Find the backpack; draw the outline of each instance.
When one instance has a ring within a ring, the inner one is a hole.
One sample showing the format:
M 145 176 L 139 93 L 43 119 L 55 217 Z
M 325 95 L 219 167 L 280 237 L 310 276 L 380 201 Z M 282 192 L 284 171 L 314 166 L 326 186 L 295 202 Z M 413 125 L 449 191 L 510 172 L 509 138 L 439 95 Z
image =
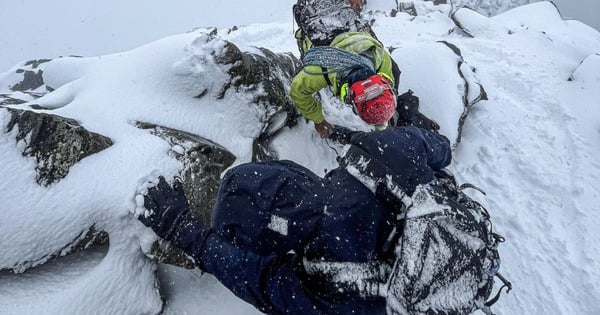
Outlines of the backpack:
M 353 10 L 345 0 L 298 0 L 297 4 L 293 6 L 293 10 L 294 18 L 302 33 L 295 35 L 297 39 L 303 41 L 306 35 L 314 46 L 328 46 L 335 37 L 342 33 L 352 31 L 364 31 L 370 28 L 361 21 L 357 12 Z
M 387 315 L 409 315 L 434 314 L 438 315 L 469 314 L 479 309 L 488 314 L 492 314 L 490 306 L 497 301 L 503 288 L 507 286 L 507 293 L 513 286 L 498 271 L 501 264 L 497 246 L 504 241 L 503 237 L 493 232 L 490 215 L 484 207 L 463 192 L 464 188 L 476 188 L 468 183 L 458 187 L 454 178 L 449 172 L 441 172 L 433 182 L 418 189 L 412 197 L 412 205 L 408 209 L 405 219 L 401 220 L 403 231 L 395 247 L 396 259 L 386 286 Z M 489 299 L 492 292 L 495 276 L 502 281 L 503 285 L 495 296 Z
M 396 214 L 396 228 L 388 235 L 382 237 L 386 240 L 381 250 L 392 254 L 393 263 L 385 284 L 378 288 L 378 294 L 386 298 L 387 315 L 450 315 L 469 314 L 477 310 L 492 314 L 490 307 L 498 300 L 503 288 L 511 289 L 513 285 L 499 273 L 500 259 L 497 247 L 505 238 L 493 232 L 490 214 L 480 203 L 463 192 L 467 188 L 477 188 L 471 184 L 458 185 L 453 175 L 445 169 L 433 169 L 432 179 L 410 191 L 410 177 L 405 168 L 393 166 L 406 157 L 422 160 L 424 156 L 410 154 L 410 146 L 419 144 L 411 142 L 409 135 L 416 138 L 415 127 L 408 127 L 406 135 L 391 133 L 399 141 L 391 141 L 389 137 L 377 137 L 371 139 L 350 134 L 349 142 L 338 160 L 340 166 L 371 190 L 380 202 Z M 395 154 L 403 154 L 394 150 L 392 146 L 407 146 L 409 150 L 405 157 L 395 160 Z M 501 279 L 503 285 L 495 296 L 491 298 L 495 278 Z M 423 130 L 420 134 L 425 137 L 427 133 L 435 134 L 435 132 Z M 437 144 L 431 141 L 430 146 Z

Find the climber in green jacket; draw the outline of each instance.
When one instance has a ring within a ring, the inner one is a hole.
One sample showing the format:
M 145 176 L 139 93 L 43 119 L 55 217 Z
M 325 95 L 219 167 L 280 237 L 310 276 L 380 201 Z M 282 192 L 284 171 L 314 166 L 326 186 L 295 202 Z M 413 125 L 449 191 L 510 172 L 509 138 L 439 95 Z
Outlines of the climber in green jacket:
M 314 122 L 316 130 L 323 138 L 327 138 L 331 132 L 332 126 L 324 117 L 321 103 L 312 96 L 322 89 L 330 86 L 334 95 L 340 97 L 342 101 L 351 105 L 355 111 L 363 120 L 379 129 L 384 129 L 395 111 L 396 105 L 396 87 L 399 73 L 395 76 L 392 70 L 392 60 L 390 55 L 379 41 L 365 32 L 345 32 L 336 36 L 328 47 L 336 49 L 323 50 L 320 54 L 337 54 L 343 51 L 352 53 L 361 57 L 370 66 L 354 65 L 350 64 L 346 69 L 332 69 L 323 64 L 307 64 L 307 59 L 312 52 L 310 39 L 304 37 L 302 47 L 306 48 L 303 59 L 305 66 L 295 77 L 291 86 L 291 96 L 297 108 L 304 118 Z M 319 60 L 318 56 L 311 60 Z
M 291 97 L 301 115 L 314 123 L 316 131 L 324 138 L 335 138 L 335 129 L 325 118 L 320 101 L 314 97 L 320 90 L 329 86 L 334 95 L 339 97 L 342 102 L 348 104 L 362 120 L 380 130 L 386 128 L 388 124 L 394 126 L 406 126 L 410 125 L 430 130 L 439 130 L 439 125 L 418 111 L 419 104 L 418 99 L 411 91 L 398 95 L 400 69 L 383 45 L 376 37 L 369 24 L 363 21 L 347 0 L 299 0 L 293 7 L 294 18 L 299 28 L 295 34 L 304 68 L 294 78 L 291 88 Z

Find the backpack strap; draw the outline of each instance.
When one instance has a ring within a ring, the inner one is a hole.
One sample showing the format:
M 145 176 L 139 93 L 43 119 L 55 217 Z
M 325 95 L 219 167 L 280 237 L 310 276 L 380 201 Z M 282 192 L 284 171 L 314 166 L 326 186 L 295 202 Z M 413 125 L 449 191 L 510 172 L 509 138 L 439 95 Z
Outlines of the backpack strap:
M 322 74 L 328 86 L 332 86 L 333 85 L 329 77 L 327 70 L 324 66 L 321 66 Z

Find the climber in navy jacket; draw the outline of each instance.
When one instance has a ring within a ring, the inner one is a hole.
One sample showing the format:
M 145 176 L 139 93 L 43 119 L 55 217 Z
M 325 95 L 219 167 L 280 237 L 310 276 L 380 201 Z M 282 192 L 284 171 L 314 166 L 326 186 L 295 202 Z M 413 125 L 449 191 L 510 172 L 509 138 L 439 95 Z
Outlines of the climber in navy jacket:
M 146 213 L 138 219 L 155 231 L 158 236 L 172 243 L 194 258 L 199 268 L 212 274 L 236 295 L 267 314 L 385 314 L 385 299 L 378 294 L 378 283 L 385 283 L 393 260 L 393 247 L 389 243 L 395 231 L 399 207 L 392 205 L 378 193 L 377 183 L 371 188 L 356 170 L 357 165 L 366 165 L 364 158 L 374 161 L 373 166 L 379 168 L 366 173 L 380 173 L 393 176 L 402 192 L 409 196 L 418 185 L 425 184 L 434 179 L 434 172 L 448 165 L 452 158 L 448 139 L 437 133 L 413 127 L 396 127 L 381 131 L 352 133 L 347 156 L 340 157 L 340 166 L 321 178 L 307 169 L 291 161 L 258 162 L 240 165 L 226 173 L 219 189 L 210 227 L 192 218 L 181 183 L 176 180 L 172 188 L 162 176 L 157 186 L 149 188 L 144 196 Z

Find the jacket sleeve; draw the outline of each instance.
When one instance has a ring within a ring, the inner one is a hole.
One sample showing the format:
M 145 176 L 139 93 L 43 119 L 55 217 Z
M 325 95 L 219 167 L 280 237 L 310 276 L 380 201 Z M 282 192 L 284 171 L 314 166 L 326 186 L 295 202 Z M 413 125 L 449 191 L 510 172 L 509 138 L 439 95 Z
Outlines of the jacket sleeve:
M 447 166 L 451 163 L 452 159 L 452 153 L 449 139 L 443 135 L 433 131 L 426 130 L 421 128 L 413 127 L 409 127 L 417 130 L 421 133 L 424 140 L 424 144 L 427 156 L 427 164 L 434 170 L 439 170 Z
M 328 86 L 322 74 L 310 74 L 302 70 L 296 76 L 293 80 L 291 87 L 291 97 L 296 107 L 302 115 L 303 117 L 316 123 L 321 123 L 324 119 L 321 103 L 314 98 L 314 94 L 318 93 L 322 89 Z M 304 70 L 314 73 L 318 73 L 322 72 L 321 68 L 316 66 L 307 66 Z
M 384 49 L 383 55 L 381 59 L 381 61 L 377 69 L 377 73 L 383 73 L 387 78 L 391 80 L 392 85 L 394 85 L 395 81 L 392 68 L 392 60 L 390 54 Z
M 204 228 L 200 222 L 190 221 L 179 230 L 174 240 L 175 244 L 185 252 L 194 258 L 201 269 L 215 276 L 218 280 L 238 297 L 251 304 L 263 312 L 271 314 L 292 314 L 311 313 L 303 308 L 314 306 L 312 298 L 307 292 L 298 276 L 298 270 L 301 266 L 301 260 L 298 255 L 289 254 L 281 256 L 271 255 L 260 255 L 234 246 L 225 241 L 213 230 Z

